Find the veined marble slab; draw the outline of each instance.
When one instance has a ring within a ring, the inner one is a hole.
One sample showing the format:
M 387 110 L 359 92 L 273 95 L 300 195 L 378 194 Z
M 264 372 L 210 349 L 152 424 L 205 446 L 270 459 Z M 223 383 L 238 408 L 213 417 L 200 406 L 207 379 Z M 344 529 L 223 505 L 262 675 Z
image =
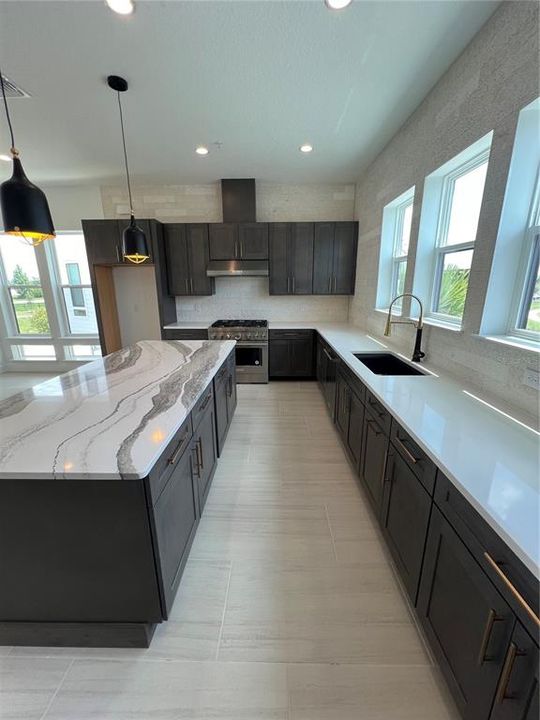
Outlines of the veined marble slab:
M 235 345 L 234 341 L 143 341 L 16 394 L 0 402 L 0 478 L 75 479 L 94 478 L 98 479 L 139 478 L 146 476 Z

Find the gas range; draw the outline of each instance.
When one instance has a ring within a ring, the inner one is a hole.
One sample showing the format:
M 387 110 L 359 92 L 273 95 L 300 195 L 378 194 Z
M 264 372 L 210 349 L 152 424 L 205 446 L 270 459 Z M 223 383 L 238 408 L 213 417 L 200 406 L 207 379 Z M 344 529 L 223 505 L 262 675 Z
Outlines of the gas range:
M 255 341 L 268 343 L 268 321 L 264 320 L 218 320 L 212 324 L 208 331 L 210 340 L 216 340 L 233 339 L 238 342 Z
M 235 350 L 237 379 L 238 383 L 268 383 L 268 322 L 264 320 L 217 320 L 208 330 L 208 336 L 210 340 L 236 340 L 237 344 Z

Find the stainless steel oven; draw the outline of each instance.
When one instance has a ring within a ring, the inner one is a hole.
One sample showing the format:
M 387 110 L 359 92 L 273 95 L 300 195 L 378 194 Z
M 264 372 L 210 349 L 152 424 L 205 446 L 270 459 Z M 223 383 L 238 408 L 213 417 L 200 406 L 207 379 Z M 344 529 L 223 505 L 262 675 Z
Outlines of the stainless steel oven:
M 209 339 L 214 340 L 234 339 L 237 343 L 235 352 L 237 379 L 237 383 L 268 383 L 268 322 L 261 320 L 217 320 L 209 329 Z

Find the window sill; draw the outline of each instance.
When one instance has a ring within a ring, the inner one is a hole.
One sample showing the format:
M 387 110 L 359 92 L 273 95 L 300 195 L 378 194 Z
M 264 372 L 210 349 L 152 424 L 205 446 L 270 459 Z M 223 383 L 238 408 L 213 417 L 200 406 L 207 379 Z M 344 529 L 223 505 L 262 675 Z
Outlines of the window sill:
M 529 341 L 523 338 L 501 335 L 475 335 L 474 337 L 516 348 L 523 350 L 527 350 L 536 353 L 540 353 L 540 344 L 532 341 Z
M 449 330 L 453 332 L 462 332 L 462 327 L 461 323 L 456 323 L 446 322 L 437 318 L 431 317 L 424 317 L 423 321 L 425 325 L 436 327 L 443 329 Z M 414 318 L 415 321 L 419 318 Z

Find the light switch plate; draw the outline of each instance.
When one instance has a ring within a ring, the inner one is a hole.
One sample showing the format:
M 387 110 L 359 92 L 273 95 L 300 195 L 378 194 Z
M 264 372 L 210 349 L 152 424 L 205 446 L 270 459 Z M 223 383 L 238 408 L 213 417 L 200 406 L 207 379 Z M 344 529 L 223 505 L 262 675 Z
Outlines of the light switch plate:
M 525 371 L 523 380 L 524 384 L 532 388 L 536 389 L 540 389 L 540 371 L 533 368 L 527 368 Z

